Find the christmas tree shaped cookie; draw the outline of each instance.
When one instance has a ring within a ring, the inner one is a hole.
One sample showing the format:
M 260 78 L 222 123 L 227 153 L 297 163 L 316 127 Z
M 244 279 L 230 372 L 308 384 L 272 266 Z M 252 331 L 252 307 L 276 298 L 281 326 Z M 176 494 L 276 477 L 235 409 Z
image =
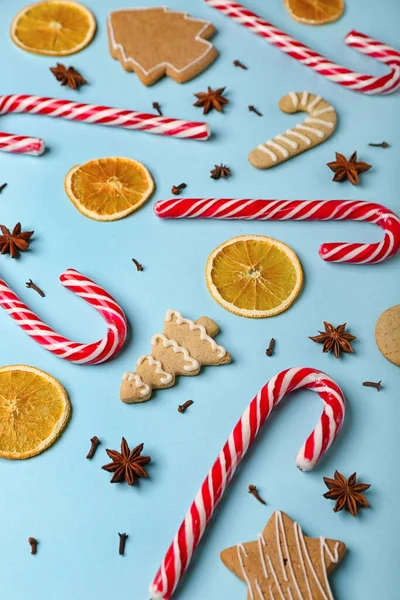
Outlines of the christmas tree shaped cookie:
M 128 372 L 123 375 L 120 397 L 123 402 L 130 403 L 137 403 L 149 400 L 153 389 L 160 389 L 173 387 L 177 375 L 189 376 L 196 375 L 200 372 L 201 366 L 226 364 L 231 362 L 231 356 L 222 346 L 217 344 L 214 339 L 219 330 L 215 322 L 207 317 L 201 317 L 195 322 L 182 316 L 180 312 L 173 310 L 167 310 L 164 325 L 164 333 L 157 333 L 152 338 L 152 352 L 148 355 L 143 355 L 138 359 L 135 372 Z
M 229 569 L 248 586 L 247 599 L 268 599 L 291 600 L 299 598 L 317 600 L 334 600 L 327 577 L 343 558 L 346 548 L 344 542 L 323 538 L 310 538 L 304 535 L 300 526 L 284 513 L 277 510 L 271 517 L 263 531 L 256 540 L 229 548 L 221 553 L 221 559 L 225 565 Z
M 120 61 L 124 69 L 128 71 L 135 71 L 142 82 L 147 86 L 151 85 L 166 75 L 178 82 L 182 83 L 191 79 L 200 73 L 214 61 L 218 54 L 215 48 L 208 40 L 213 34 L 215 30 L 213 25 L 209 22 L 191 17 L 185 13 L 176 12 L 164 7 L 121 9 L 110 12 L 108 19 L 108 31 L 110 54 Z

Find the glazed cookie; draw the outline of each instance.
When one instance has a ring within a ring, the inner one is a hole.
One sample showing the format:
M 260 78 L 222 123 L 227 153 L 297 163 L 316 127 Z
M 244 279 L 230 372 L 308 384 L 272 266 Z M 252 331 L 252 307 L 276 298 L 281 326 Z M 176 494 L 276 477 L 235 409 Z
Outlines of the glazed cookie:
M 108 32 L 110 53 L 115 58 L 119 60 L 126 71 L 135 71 L 142 82 L 148 86 L 153 84 L 166 74 L 179 83 L 185 82 L 195 77 L 209 66 L 216 59 L 218 52 L 208 40 L 215 32 L 214 26 L 210 22 L 190 17 L 187 13 L 176 12 L 164 7 L 122 9 L 111 12 L 108 18 Z
M 280 99 L 279 106 L 282 111 L 289 114 L 296 113 L 300 111 L 307 112 L 309 116 L 303 122 L 288 130 L 283 134 L 279 134 L 259 146 L 250 152 L 249 157 L 250 163 L 257 168 L 266 169 L 273 167 L 320 144 L 330 137 L 336 128 L 337 116 L 335 109 L 325 100 L 319 96 L 305 92 L 291 92 Z
M 128 372 L 123 375 L 120 397 L 123 402 L 130 403 L 140 403 L 150 399 L 153 389 L 160 389 L 173 387 L 176 375 L 189 376 L 199 374 L 201 366 L 226 364 L 231 362 L 231 357 L 226 349 L 216 343 L 213 338 L 217 335 L 219 329 L 215 322 L 207 317 L 201 317 L 195 322 L 182 316 L 180 312 L 173 310 L 167 310 L 164 323 L 164 333 L 157 333 L 152 338 L 152 352 L 148 355 L 143 355 L 138 359 L 135 372 Z
M 299 524 L 294 522 L 289 516 L 277 510 L 271 517 L 257 540 L 228 548 L 221 553 L 221 559 L 227 568 L 248 585 L 248 600 L 268 599 L 291 600 L 295 598 L 309 598 L 313 600 L 334 600 L 329 584 L 328 576 L 342 559 L 346 549 L 345 544 L 339 541 L 323 538 L 309 538 L 304 535 Z
M 377 345 L 380 351 L 385 358 L 396 365 L 400 367 L 400 305 L 396 305 L 382 312 L 377 322 L 375 332 L 375 337 Z

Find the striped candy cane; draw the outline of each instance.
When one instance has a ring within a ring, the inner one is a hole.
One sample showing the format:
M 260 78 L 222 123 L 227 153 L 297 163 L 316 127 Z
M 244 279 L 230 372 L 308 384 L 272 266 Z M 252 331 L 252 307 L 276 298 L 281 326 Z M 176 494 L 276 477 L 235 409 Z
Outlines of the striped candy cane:
M 30 95 L 21 94 L 15 95 L 0 96 L 0 114 L 17 113 L 31 113 L 78 121 L 145 131 L 156 134 L 187 139 L 207 140 L 210 134 L 209 125 L 203 122 L 193 122 L 150 114 L 95 105 L 79 103 L 71 101 Z M 4 133 L 0 133 L 0 151 L 23 154 L 38 155 L 43 153 L 45 146 L 42 139 Z
M 296 463 L 299 469 L 303 471 L 311 470 L 323 456 L 338 435 L 345 415 L 345 399 L 339 386 L 327 375 L 317 370 L 309 368 L 292 368 L 281 372 L 268 382 L 251 402 L 236 425 L 203 483 L 175 537 L 150 588 L 150 600 L 168 600 L 173 594 L 188 565 L 209 521 L 225 490 L 232 478 L 238 466 L 263 425 L 274 408 L 286 394 L 299 389 L 310 389 L 318 393 L 325 405 L 322 415 L 315 429 L 297 454 Z
M 293 200 L 235 199 L 217 199 L 213 198 L 189 199 L 173 199 L 158 201 L 154 206 L 154 213 L 161 218 L 203 218 L 226 219 L 261 220 L 342 220 L 365 221 L 378 225 L 384 230 L 384 238 L 382 242 L 365 244 L 341 242 L 325 243 L 320 247 L 319 252 L 322 259 L 329 262 L 337 262 L 359 264 L 365 264 L 381 262 L 395 255 L 400 247 L 400 220 L 398 216 L 386 207 L 372 202 L 339 200 L 315 200 L 311 201 Z
M 24 331 L 47 350 L 59 357 L 77 364 L 98 364 L 108 360 L 118 353 L 124 344 L 127 333 L 127 324 L 125 315 L 121 308 L 107 291 L 88 278 L 73 269 L 67 269 L 60 277 L 61 283 L 96 309 L 102 316 L 107 324 L 107 332 L 102 340 L 89 344 L 76 343 L 69 340 L 56 332 L 42 321 L 9 287 L 4 280 L 0 279 L 0 305 L 17 323 Z
M 261 37 L 293 58 L 336 83 L 352 90 L 368 94 L 390 94 L 400 87 L 400 52 L 391 47 L 361 33 L 353 30 L 345 37 L 345 43 L 358 51 L 386 64 L 390 69 L 390 73 L 383 76 L 372 76 L 358 73 L 334 63 L 295 39 L 249 10 L 237 2 L 230 0 L 205 0 L 207 4 L 219 10 Z

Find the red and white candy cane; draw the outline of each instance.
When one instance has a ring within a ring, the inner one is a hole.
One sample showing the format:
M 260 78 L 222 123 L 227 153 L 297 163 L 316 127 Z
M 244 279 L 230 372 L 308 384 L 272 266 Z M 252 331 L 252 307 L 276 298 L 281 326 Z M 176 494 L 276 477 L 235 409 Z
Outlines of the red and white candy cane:
M 255 199 L 227 199 L 205 198 L 199 199 L 176 199 L 162 200 L 155 203 L 154 210 L 155 214 L 162 218 L 202 218 L 225 219 L 262 220 L 341 220 L 364 221 L 378 225 L 384 230 L 384 240 L 378 243 L 357 243 L 339 242 L 325 243 L 320 246 L 319 253 L 322 259 L 329 262 L 364 264 L 381 262 L 395 255 L 400 247 L 400 220 L 398 216 L 383 205 L 370 202 L 351 200 L 277 200 Z
M 31 95 L 20 94 L 14 95 L 0 96 L 0 115 L 12 113 L 31 113 L 78 121 L 145 131 L 150 133 L 186 139 L 207 140 L 210 134 L 209 124 L 202 122 L 193 122 L 145 113 L 77 102 Z M 4 133 L 0 133 L 0 151 L 38 156 L 43 153 L 45 146 L 43 139 Z
M 59 357 L 76 364 L 96 364 L 104 362 L 113 357 L 123 347 L 127 333 L 127 323 L 125 315 L 121 308 L 108 292 L 91 280 L 74 269 L 67 269 L 60 277 L 61 283 L 96 309 L 102 316 L 107 324 L 107 332 L 103 339 L 93 343 L 85 344 L 74 342 L 57 333 L 40 319 L 9 287 L 4 280 L 0 279 L 0 305 L 17 323 L 24 331 L 47 350 Z
M 318 393 L 324 403 L 324 410 L 316 427 L 298 453 L 296 459 L 297 467 L 303 471 L 310 471 L 323 456 L 336 438 L 342 425 L 345 413 L 345 398 L 340 388 L 328 375 L 311 368 L 298 368 L 286 369 L 274 377 L 264 386 L 251 402 L 236 425 L 203 483 L 177 533 L 150 588 L 150 600 L 168 600 L 173 594 L 188 565 L 209 521 L 225 490 L 244 456 L 271 412 L 287 393 L 300 389 L 309 389 Z
M 372 76 L 358 73 L 334 63 L 260 17 L 237 2 L 230 0 L 205 0 L 207 4 L 219 10 L 223 13 L 262 37 L 267 41 L 298 61 L 334 82 L 349 89 L 367 94 L 390 94 L 400 87 L 400 52 L 385 44 L 354 30 L 346 36 L 345 43 L 358 51 L 386 64 L 390 69 L 390 73 L 383 76 Z

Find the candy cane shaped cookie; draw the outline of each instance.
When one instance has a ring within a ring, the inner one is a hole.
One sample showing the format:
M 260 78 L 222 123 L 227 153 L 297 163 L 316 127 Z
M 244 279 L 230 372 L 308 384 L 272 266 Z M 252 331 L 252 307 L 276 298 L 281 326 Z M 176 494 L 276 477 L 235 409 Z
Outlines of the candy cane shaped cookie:
M 288 129 L 284 134 L 280 134 L 260 145 L 249 154 L 249 162 L 257 168 L 266 169 L 273 167 L 320 144 L 330 137 L 336 128 L 337 116 L 335 109 L 325 100 L 319 96 L 305 92 L 291 92 L 280 99 L 279 106 L 282 111 L 289 114 L 301 111 L 307 112 L 309 116 L 301 123 L 297 125 L 292 129 Z
M 316 465 L 337 437 L 345 417 L 345 398 L 340 388 L 328 375 L 311 368 L 300 367 L 285 370 L 271 379 L 253 399 L 234 428 L 199 490 L 168 551 L 150 587 L 150 600 L 168 600 L 173 594 L 187 567 L 207 525 L 242 459 L 275 406 L 290 392 L 300 389 L 309 389 L 318 393 L 325 405 L 322 415 L 316 427 L 298 453 L 296 463 L 300 470 L 309 471 Z

